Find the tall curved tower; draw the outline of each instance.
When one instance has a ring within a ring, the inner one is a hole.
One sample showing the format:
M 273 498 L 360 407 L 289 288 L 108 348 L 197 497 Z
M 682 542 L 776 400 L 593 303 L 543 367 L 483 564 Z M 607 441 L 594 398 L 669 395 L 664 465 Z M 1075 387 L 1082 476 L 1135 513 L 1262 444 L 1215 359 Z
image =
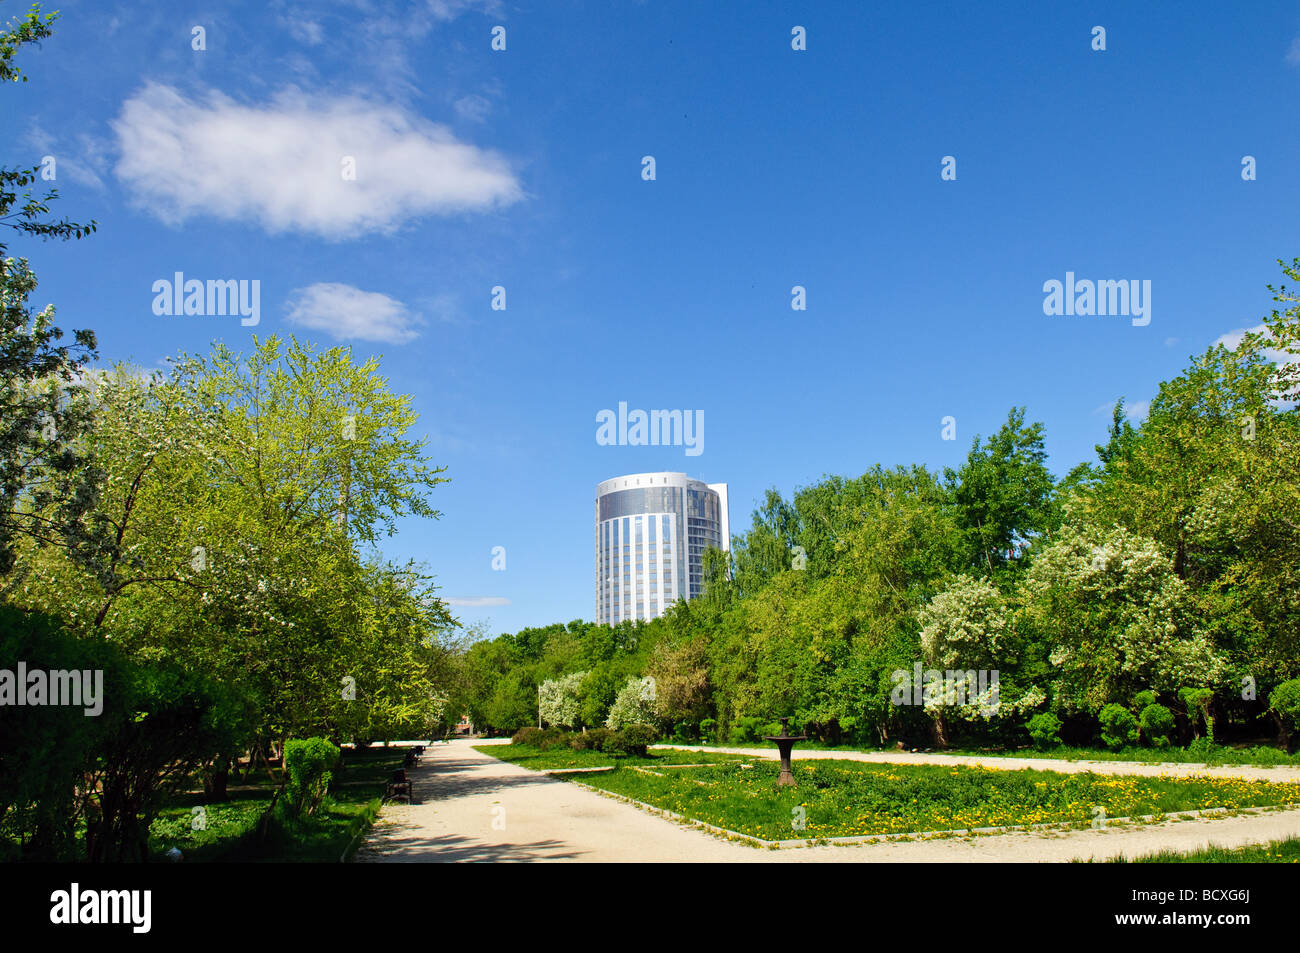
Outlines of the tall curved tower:
M 727 484 L 706 484 L 676 472 L 630 474 L 599 483 L 595 502 L 596 618 L 600 624 L 613 625 L 625 620 L 656 618 L 679 598 L 692 599 L 701 593 L 703 586 L 703 552 L 709 547 L 729 550 L 729 529 Z

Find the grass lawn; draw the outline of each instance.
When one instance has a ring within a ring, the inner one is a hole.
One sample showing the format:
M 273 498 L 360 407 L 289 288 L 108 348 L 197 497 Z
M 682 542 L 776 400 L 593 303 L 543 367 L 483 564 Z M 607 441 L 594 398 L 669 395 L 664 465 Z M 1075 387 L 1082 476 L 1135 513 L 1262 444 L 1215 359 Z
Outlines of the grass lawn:
M 1208 749 L 1126 747 L 1115 752 L 1107 749 L 1060 747 L 1043 751 L 1032 748 L 1007 751 L 954 750 L 946 753 L 972 755 L 1104 761 L 1129 761 L 1143 763 L 1201 763 L 1215 765 L 1300 766 L 1300 753 L 1290 754 L 1276 747 L 1262 746 L 1235 748 L 1216 745 Z
M 576 776 L 577 781 L 734 831 L 769 840 L 854 836 L 1053 823 L 1089 824 L 1100 806 L 1108 819 L 1188 810 L 1300 804 L 1300 786 L 1270 782 L 1204 778 L 1180 779 L 1060 773 L 1030 770 L 1007 771 L 927 765 L 881 765 L 829 760 L 795 763 L 798 788 L 776 788 L 779 766 L 773 761 L 760 761 L 658 771 L 651 765 L 622 763 L 613 772 Z M 797 830 L 798 808 L 803 810 L 805 824 Z M 497 748 L 488 752 L 498 757 L 506 752 Z
M 1142 763 L 1202 763 L 1217 765 L 1300 766 L 1300 752 L 1289 754 L 1277 747 L 1263 746 L 1236 748 L 1216 745 L 1210 750 L 1191 750 L 1179 747 L 1164 748 L 1126 747 L 1117 751 L 1101 748 L 1060 747 L 1044 750 L 1028 747 L 1017 749 L 980 749 L 976 748 L 932 749 L 925 753 L 987 757 L 1040 758 L 1064 760 L 1127 761 Z M 814 750 L 905 753 L 895 748 L 856 747 L 849 745 L 835 746 L 810 742 L 800 742 L 798 748 Z M 775 743 L 760 741 L 724 745 L 712 742 L 693 742 L 706 747 L 737 747 L 776 750 Z
M 623 764 L 634 764 L 648 766 L 677 764 L 730 763 L 746 760 L 735 755 L 666 750 L 652 750 L 646 758 L 613 754 L 589 750 L 577 751 L 559 746 L 544 750 L 530 746 L 512 744 L 475 746 L 477 750 L 504 761 L 534 770 L 608 767 Z
M 334 775 L 328 797 L 314 816 L 292 824 L 271 823 L 266 840 L 259 842 L 256 833 L 259 819 L 269 805 L 276 787 L 264 771 L 248 780 L 252 790 L 232 790 L 228 801 L 206 804 L 202 795 L 180 795 L 172 799 L 150 827 L 150 853 L 158 856 L 175 846 L 183 852 L 185 862 L 337 862 L 361 831 L 369 826 L 377 815 L 387 779 L 401 766 L 406 749 L 377 747 L 357 750 L 345 749 L 345 770 Z M 204 807 L 206 828 L 193 831 L 194 807 Z
M 1130 860 L 1121 856 L 1107 861 L 1111 863 L 1300 863 L 1300 836 L 1237 848 L 1211 847 L 1191 852 L 1163 851 L 1145 855 Z

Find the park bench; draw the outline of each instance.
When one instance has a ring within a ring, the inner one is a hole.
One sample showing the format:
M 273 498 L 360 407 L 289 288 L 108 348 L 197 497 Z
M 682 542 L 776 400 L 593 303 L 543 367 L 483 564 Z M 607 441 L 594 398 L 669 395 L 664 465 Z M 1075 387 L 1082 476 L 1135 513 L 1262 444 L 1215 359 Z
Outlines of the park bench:
M 399 798 L 405 798 L 407 804 L 412 803 L 412 786 L 404 769 L 395 770 L 390 780 L 387 784 L 383 802 L 387 802 Z

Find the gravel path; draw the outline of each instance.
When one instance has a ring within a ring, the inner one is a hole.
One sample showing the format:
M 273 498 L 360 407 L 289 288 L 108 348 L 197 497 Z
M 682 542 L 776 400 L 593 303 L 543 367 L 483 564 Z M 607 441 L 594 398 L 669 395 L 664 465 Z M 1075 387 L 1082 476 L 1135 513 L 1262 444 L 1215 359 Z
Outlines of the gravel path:
M 1300 809 L 1211 820 L 1184 820 L 1135 828 L 1046 833 L 1021 833 L 914 841 L 893 841 L 861 846 L 764 850 L 724 840 L 577 786 L 491 757 L 471 747 L 477 742 L 459 740 L 429 747 L 422 765 L 408 772 L 416 787 L 416 805 L 389 804 L 357 855 L 358 862 L 503 861 L 678 862 L 1036 862 L 1138 855 L 1166 848 L 1189 850 L 1213 844 L 1235 846 L 1300 834 Z M 973 760 L 951 756 L 808 751 L 806 757 L 858 756 L 853 760 L 896 760 L 911 763 L 969 763 Z M 999 758 L 982 760 L 994 767 L 1049 767 L 1054 770 L 1088 770 L 1067 762 Z M 1129 763 L 1099 762 L 1110 773 L 1161 773 L 1125 770 Z M 774 756 L 768 749 L 733 749 L 738 753 Z M 1279 769 L 1264 769 L 1269 779 L 1280 780 Z

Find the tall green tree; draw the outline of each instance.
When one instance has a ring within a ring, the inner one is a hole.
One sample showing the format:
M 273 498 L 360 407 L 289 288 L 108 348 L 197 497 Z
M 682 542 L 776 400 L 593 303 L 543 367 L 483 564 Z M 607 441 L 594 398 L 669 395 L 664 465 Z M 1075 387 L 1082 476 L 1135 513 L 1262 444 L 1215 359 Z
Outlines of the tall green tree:
M 55 310 L 51 304 L 36 312 L 30 302 L 38 283 L 27 259 L 7 257 L 7 243 L 0 240 L 0 591 L 10 590 L 18 581 L 3 579 L 13 571 L 20 538 L 43 544 L 65 544 L 74 550 L 94 544 L 81 521 L 95 502 L 96 472 L 88 465 L 79 441 L 88 424 L 88 406 L 84 399 L 83 379 L 89 362 L 97 357 L 95 336 L 91 330 L 74 330 L 72 345 L 61 344 L 63 333 L 55 324 Z M 58 197 L 56 189 L 39 198 L 30 191 L 40 172 L 40 168 L 0 169 L 0 225 L 29 237 L 62 240 L 79 239 L 95 231 L 96 223 L 81 224 L 50 218 L 50 203 Z M 21 49 L 50 37 L 57 13 L 42 14 L 38 3 L 25 16 L 0 30 L 0 82 L 28 81 L 14 59 Z

